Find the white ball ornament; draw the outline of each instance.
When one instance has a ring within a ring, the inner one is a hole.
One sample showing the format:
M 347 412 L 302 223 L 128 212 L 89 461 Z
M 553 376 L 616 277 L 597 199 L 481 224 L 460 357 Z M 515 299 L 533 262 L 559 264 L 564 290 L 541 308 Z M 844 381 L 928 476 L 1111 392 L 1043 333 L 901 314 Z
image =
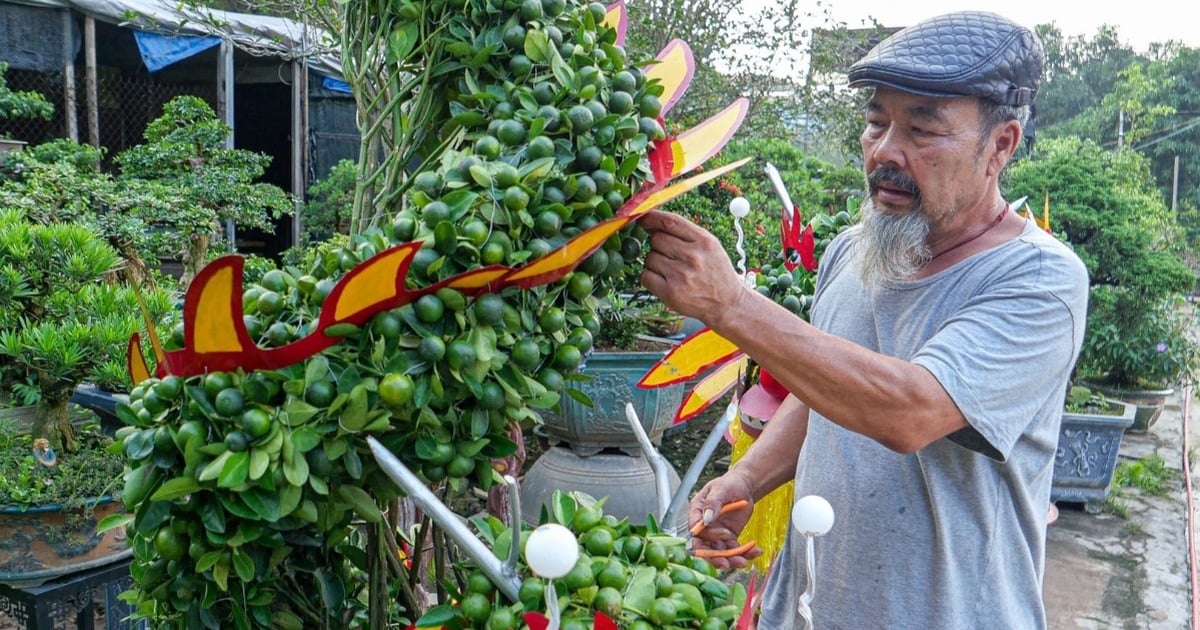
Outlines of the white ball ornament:
M 747 199 L 743 197 L 735 197 L 730 201 L 729 210 L 732 215 L 737 218 L 745 218 L 750 213 L 750 205 Z
M 792 511 L 791 518 L 793 526 L 799 533 L 812 536 L 821 536 L 825 534 L 832 528 L 834 521 L 833 509 L 827 500 L 817 495 L 808 495 L 796 501 Z
M 530 534 L 525 546 L 525 556 L 528 566 L 541 577 L 552 579 L 564 576 L 575 566 L 580 554 L 578 543 L 573 533 L 562 525 L 550 523 L 541 525 Z

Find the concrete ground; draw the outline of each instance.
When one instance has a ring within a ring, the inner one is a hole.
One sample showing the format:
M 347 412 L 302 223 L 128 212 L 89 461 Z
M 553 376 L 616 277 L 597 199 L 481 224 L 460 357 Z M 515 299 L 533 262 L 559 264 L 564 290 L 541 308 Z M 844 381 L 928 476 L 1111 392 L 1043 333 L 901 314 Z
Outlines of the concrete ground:
M 1119 461 L 1134 461 L 1156 453 L 1173 473 L 1164 494 L 1150 497 L 1134 487 L 1120 490 L 1114 501 L 1126 509 L 1124 517 L 1110 508 L 1092 515 L 1076 504 L 1059 504 L 1059 517 L 1048 529 L 1047 553 L 1044 592 L 1049 627 L 1054 630 L 1097 629 L 1151 629 L 1172 630 L 1193 628 L 1191 571 L 1188 529 L 1189 505 L 1183 469 L 1184 451 L 1193 452 L 1200 443 L 1200 402 L 1193 396 L 1188 406 L 1190 434 L 1185 447 L 1183 392 L 1176 392 L 1159 418 L 1146 433 L 1126 433 L 1122 440 Z M 1193 486 L 1200 486 L 1199 462 L 1191 461 Z

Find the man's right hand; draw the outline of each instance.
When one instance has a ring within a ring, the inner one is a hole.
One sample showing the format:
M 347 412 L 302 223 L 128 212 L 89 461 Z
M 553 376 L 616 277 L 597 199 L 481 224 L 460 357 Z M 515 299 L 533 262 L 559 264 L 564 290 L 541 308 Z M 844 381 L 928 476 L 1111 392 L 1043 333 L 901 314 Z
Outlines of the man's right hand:
M 689 528 L 704 522 L 707 526 L 692 538 L 692 550 L 700 549 L 723 550 L 741 547 L 738 537 L 746 525 L 753 511 L 754 499 L 750 484 L 732 471 L 707 483 L 691 500 L 689 510 Z M 724 557 L 708 557 L 709 561 L 718 569 L 744 568 L 750 560 L 760 555 L 763 551 L 756 546 L 743 555 Z M 721 513 L 721 507 L 743 500 L 748 502 L 747 507 Z

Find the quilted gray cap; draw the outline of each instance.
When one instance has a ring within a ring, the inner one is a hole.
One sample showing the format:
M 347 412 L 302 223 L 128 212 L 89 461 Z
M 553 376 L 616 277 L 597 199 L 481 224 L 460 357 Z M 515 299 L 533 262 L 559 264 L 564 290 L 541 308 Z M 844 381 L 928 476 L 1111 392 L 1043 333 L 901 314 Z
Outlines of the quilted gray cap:
M 962 11 L 935 17 L 901 30 L 879 44 L 851 67 L 848 76 L 850 87 L 885 86 L 916 94 L 941 97 L 960 96 L 978 96 L 1006 105 L 1016 106 L 1032 104 L 1036 94 L 1044 59 L 1041 43 L 1032 31 L 994 13 L 978 11 Z

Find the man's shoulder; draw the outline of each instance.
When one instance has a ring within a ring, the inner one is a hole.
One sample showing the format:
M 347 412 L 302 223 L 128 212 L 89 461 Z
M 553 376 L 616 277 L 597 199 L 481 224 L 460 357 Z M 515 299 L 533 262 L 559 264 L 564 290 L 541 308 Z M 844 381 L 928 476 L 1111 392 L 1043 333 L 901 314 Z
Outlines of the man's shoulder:
M 1076 278 L 1081 277 L 1086 280 L 1087 276 L 1086 266 L 1070 245 L 1066 243 L 1049 233 L 1031 224 L 1017 239 L 1029 245 L 1032 253 L 1038 256 L 1041 265 L 1050 268 L 1059 270 Z

